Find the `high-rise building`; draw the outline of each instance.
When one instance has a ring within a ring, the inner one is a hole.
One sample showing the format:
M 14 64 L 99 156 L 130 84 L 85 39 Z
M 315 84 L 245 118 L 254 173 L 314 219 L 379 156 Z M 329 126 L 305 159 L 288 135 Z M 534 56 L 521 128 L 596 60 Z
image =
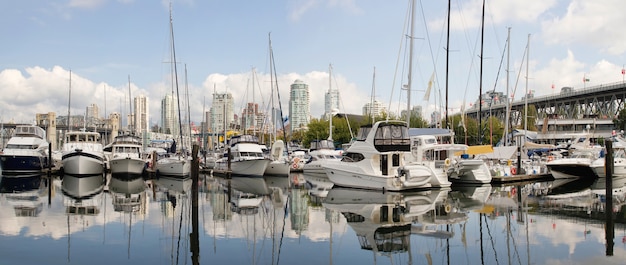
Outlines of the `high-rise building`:
M 306 128 L 310 120 L 310 99 L 309 88 L 307 84 L 302 81 L 298 79 L 294 81 L 294 82 L 290 87 L 289 114 L 288 118 L 290 123 L 291 132 Z
M 209 125 L 212 132 L 217 133 L 223 133 L 225 129 L 230 129 L 234 124 L 235 120 L 235 116 L 233 110 L 234 101 L 231 93 L 214 93 L 213 95 L 212 106 L 210 112 L 210 118 Z
M 369 102 L 364 105 L 362 109 L 362 115 L 366 116 L 370 116 L 371 115 L 375 117 L 381 116 L 382 114 L 386 112 L 386 108 L 384 107 L 383 103 L 377 100 L 372 101 L 374 102 Z
M 161 121 L 162 133 L 169 134 L 178 135 L 179 128 L 178 124 L 177 105 L 177 98 L 171 94 L 167 94 L 161 101 Z
M 86 109 L 86 122 L 87 122 L 86 126 L 89 127 L 93 127 L 97 126 L 100 122 L 100 119 L 98 105 L 91 103 Z
M 325 109 L 324 118 L 327 119 L 332 112 L 337 112 L 339 109 L 339 102 L 340 98 L 339 91 L 335 89 L 333 90 L 331 86 L 327 92 L 326 91 L 325 98 Z
M 145 95 L 141 95 L 134 98 L 134 111 L 133 109 L 134 120 L 132 128 L 135 133 L 141 136 L 143 132 L 147 132 L 150 130 L 149 123 L 149 110 L 148 99 Z

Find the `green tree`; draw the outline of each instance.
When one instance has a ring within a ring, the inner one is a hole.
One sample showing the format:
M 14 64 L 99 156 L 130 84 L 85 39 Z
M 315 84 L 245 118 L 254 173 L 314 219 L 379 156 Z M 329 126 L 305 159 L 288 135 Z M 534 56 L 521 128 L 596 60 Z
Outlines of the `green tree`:
M 613 120 L 614 125 L 616 130 L 626 130 L 626 108 L 623 108 L 623 109 L 619 111 L 617 117 L 616 116 Z

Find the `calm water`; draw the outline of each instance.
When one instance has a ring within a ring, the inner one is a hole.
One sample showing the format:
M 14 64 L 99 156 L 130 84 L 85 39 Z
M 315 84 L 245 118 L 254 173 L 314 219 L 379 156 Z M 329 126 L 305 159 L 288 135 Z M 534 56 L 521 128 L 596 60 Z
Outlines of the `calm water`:
M 448 189 L 397 193 L 387 193 L 341 188 L 327 189 L 329 181 L 322 177 L 294 174 L 287 178 L 271 177 L 226 179 L 201 175 L 197 184 L 190 179 L 170 179 L 146 180 L 134 176 L 54 177 L 49 186 L 46 176 L 4 176 L 1 181 L 0 208 L 0 264 L 623 264 L 626 259 L 626 239 L 624 199 L 626 180 L 614 179 L 614 230 L 605 230 L 605 213 L 604 180 L 577 180 L 534 183 L 521 186 L 467 186 Z M 199 188 L 197 211 L 192 206 L 192 185 Z M 614 233 L 613 246 L 607 246 L 606 231 Z

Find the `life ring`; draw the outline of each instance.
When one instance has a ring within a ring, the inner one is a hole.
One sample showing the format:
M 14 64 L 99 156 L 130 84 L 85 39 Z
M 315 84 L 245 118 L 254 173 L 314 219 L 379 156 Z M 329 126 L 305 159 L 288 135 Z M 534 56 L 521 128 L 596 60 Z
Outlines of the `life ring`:
M 448 213 L 451 211 L 451 206 L 450 204 L 446 204 L 444 208 L 444 210 L 447 214 Z
M 298 168 L 298 164 L 297 163 L 293 163 L 292 167 L 294 168 L 292 169 L 297 169 Z
M 512 189 L 511 187 L 511 195 L 514 196 L 516 195 L 517 190 L 514 186 Z
M 445 166 L 448 167 L 450 166 L 451 162 L 449 158 L 446 158 L 444 162 Z
M 516 167 L 511 167 L 511 169 L 510 170 L 512 175 L 516 175 L 517 174 L 517 170 Z

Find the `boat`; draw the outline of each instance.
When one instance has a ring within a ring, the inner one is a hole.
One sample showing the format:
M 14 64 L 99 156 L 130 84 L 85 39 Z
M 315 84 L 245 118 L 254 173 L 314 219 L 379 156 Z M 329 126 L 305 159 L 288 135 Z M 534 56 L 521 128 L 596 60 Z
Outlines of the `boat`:
M 49 144 L 46 138 L 46 134 L 43 128 L 33 125 L 17 125 L 13 135 L 7 142 L 0 154 L 0 168 L 3 174 L 20 174 L 41 172 L 43 168 L 48 167 L 48 154 Z
M 105 165 L 105 157 L 99 132 L 77 131 L 70 131 L 65 133 L 62 151 L 62 170 L 64 174 L 79 175 L 95 175 L 103 173 Z
M 215 169 L 222 171 L 230 171 L 232 175 L 245 176 L 263 176 L 271 160 L 265 157 L 262 150 L 264 146 L 260 145 L 257 137 L 252 135 L 238 135 L 232 137 L 229 141 L 230 147 L 223 157 L 216 161 Z M 231 157 L 229 160 L 229 153 Z
M 303 172 L 303 168 L 306 162 L 306 158 L 308 155 L 308 150 L 302 149 L 296 149 L 291 152 L 290 157 L 290 172 Z
M 309 157 L 306 162 L 303 166 L 303 172 L 306 174 L 326 174 L 323 165 L 328 162 L 339 161 L 342 159 L 341 155 L 335 150 L 333 141 L 330 139 L 326 140 L 316 140 L 311 142 L 311 147 L 309 151 Z
M 621 142 L 614 142 L 612 147 L 613 149 L 613 169 L 612 176 L 626 176 L 626 145 Z M 599 178 L 606 178 L 606 173 L 605 169 L 606 165 L 606 161 L 604 156 L 602 156 L 590 163 L 590 167 Z
M 144 179 L 140 176 L 137 176 L 130 178 L 125 174 L 112 174 L 108 184 L 109 192 L 113 195 L 112 199 L 114 210 L 117 212 L 136 212 L 140 210 L 142 202 L 146 200 L 146 190 L 147 186 Z
M 113 142 L 110 146 L 110 156 L 108 160 L 111 173 L 114 174 L 132 174 L 139 175 L 143 174 L 146 167 L 146 162 L 142 156 L 143 152 L 142 149 L 141 138 L 137 136 L 129 134 L 116 136 Z
M 432 187 L 430 178 L 435 177 L 424 165 L 409 162 L 411 154 L 411 146 L 407 123 L 403 121 L 378 121 L 374 125 L 361 127 L 356 141 L 344 152 L 342 160 L 334 162 L 325 163 L 323 166 L 328 177 L 336 186 L 394 191 L 406 190 Z
M 271 161 L 265 170 L 264 175 L 283 176 L 288 176 L 290 172 L 290 164 L 289 160 L 285 157 L 284 152 L 285 146 L 283 140 L 278 140 L 273 143 L 272 148 L 269 155 Z
M 565 178 L 575 178 L 579 177 L 592 178 L 598 177 L 591 167 L 592 162 L 599 158 L 599 150 L 584 149 L 580 149 L 575 151 L 567 157 L 553 160 L 546 163 L 546 166 L 554 179 Z
M 70 175 L 64 175 L 62 181 L 62 190 L 63 194 L 75 200 L 80 201 L 94 196 L 103 192 L 106 180 L 103 175 L 80 176 Z
M 174 154 L 171 154 L 167 157 L 162 158 L 156 161 L 156 166 L 155 166 L 157 175 L 162 175 L 180 177 L 186 177 L 190 175 L 191 169 L 191 162 L 184 145 L 182 120 L 181 119 L 181 111 L 177 71 L 177 64 L 174 46 L 174 41 L 173 20 L 170 8 L 170 33 L 172 62 L 171 63 L 173 76 L 172 77 L 173 87 L 176 87 L 178 109 L 179 136 L 181 147 L 181 151 Z M 176 151 L 176 142 L 172 142 L 173 151 Z

